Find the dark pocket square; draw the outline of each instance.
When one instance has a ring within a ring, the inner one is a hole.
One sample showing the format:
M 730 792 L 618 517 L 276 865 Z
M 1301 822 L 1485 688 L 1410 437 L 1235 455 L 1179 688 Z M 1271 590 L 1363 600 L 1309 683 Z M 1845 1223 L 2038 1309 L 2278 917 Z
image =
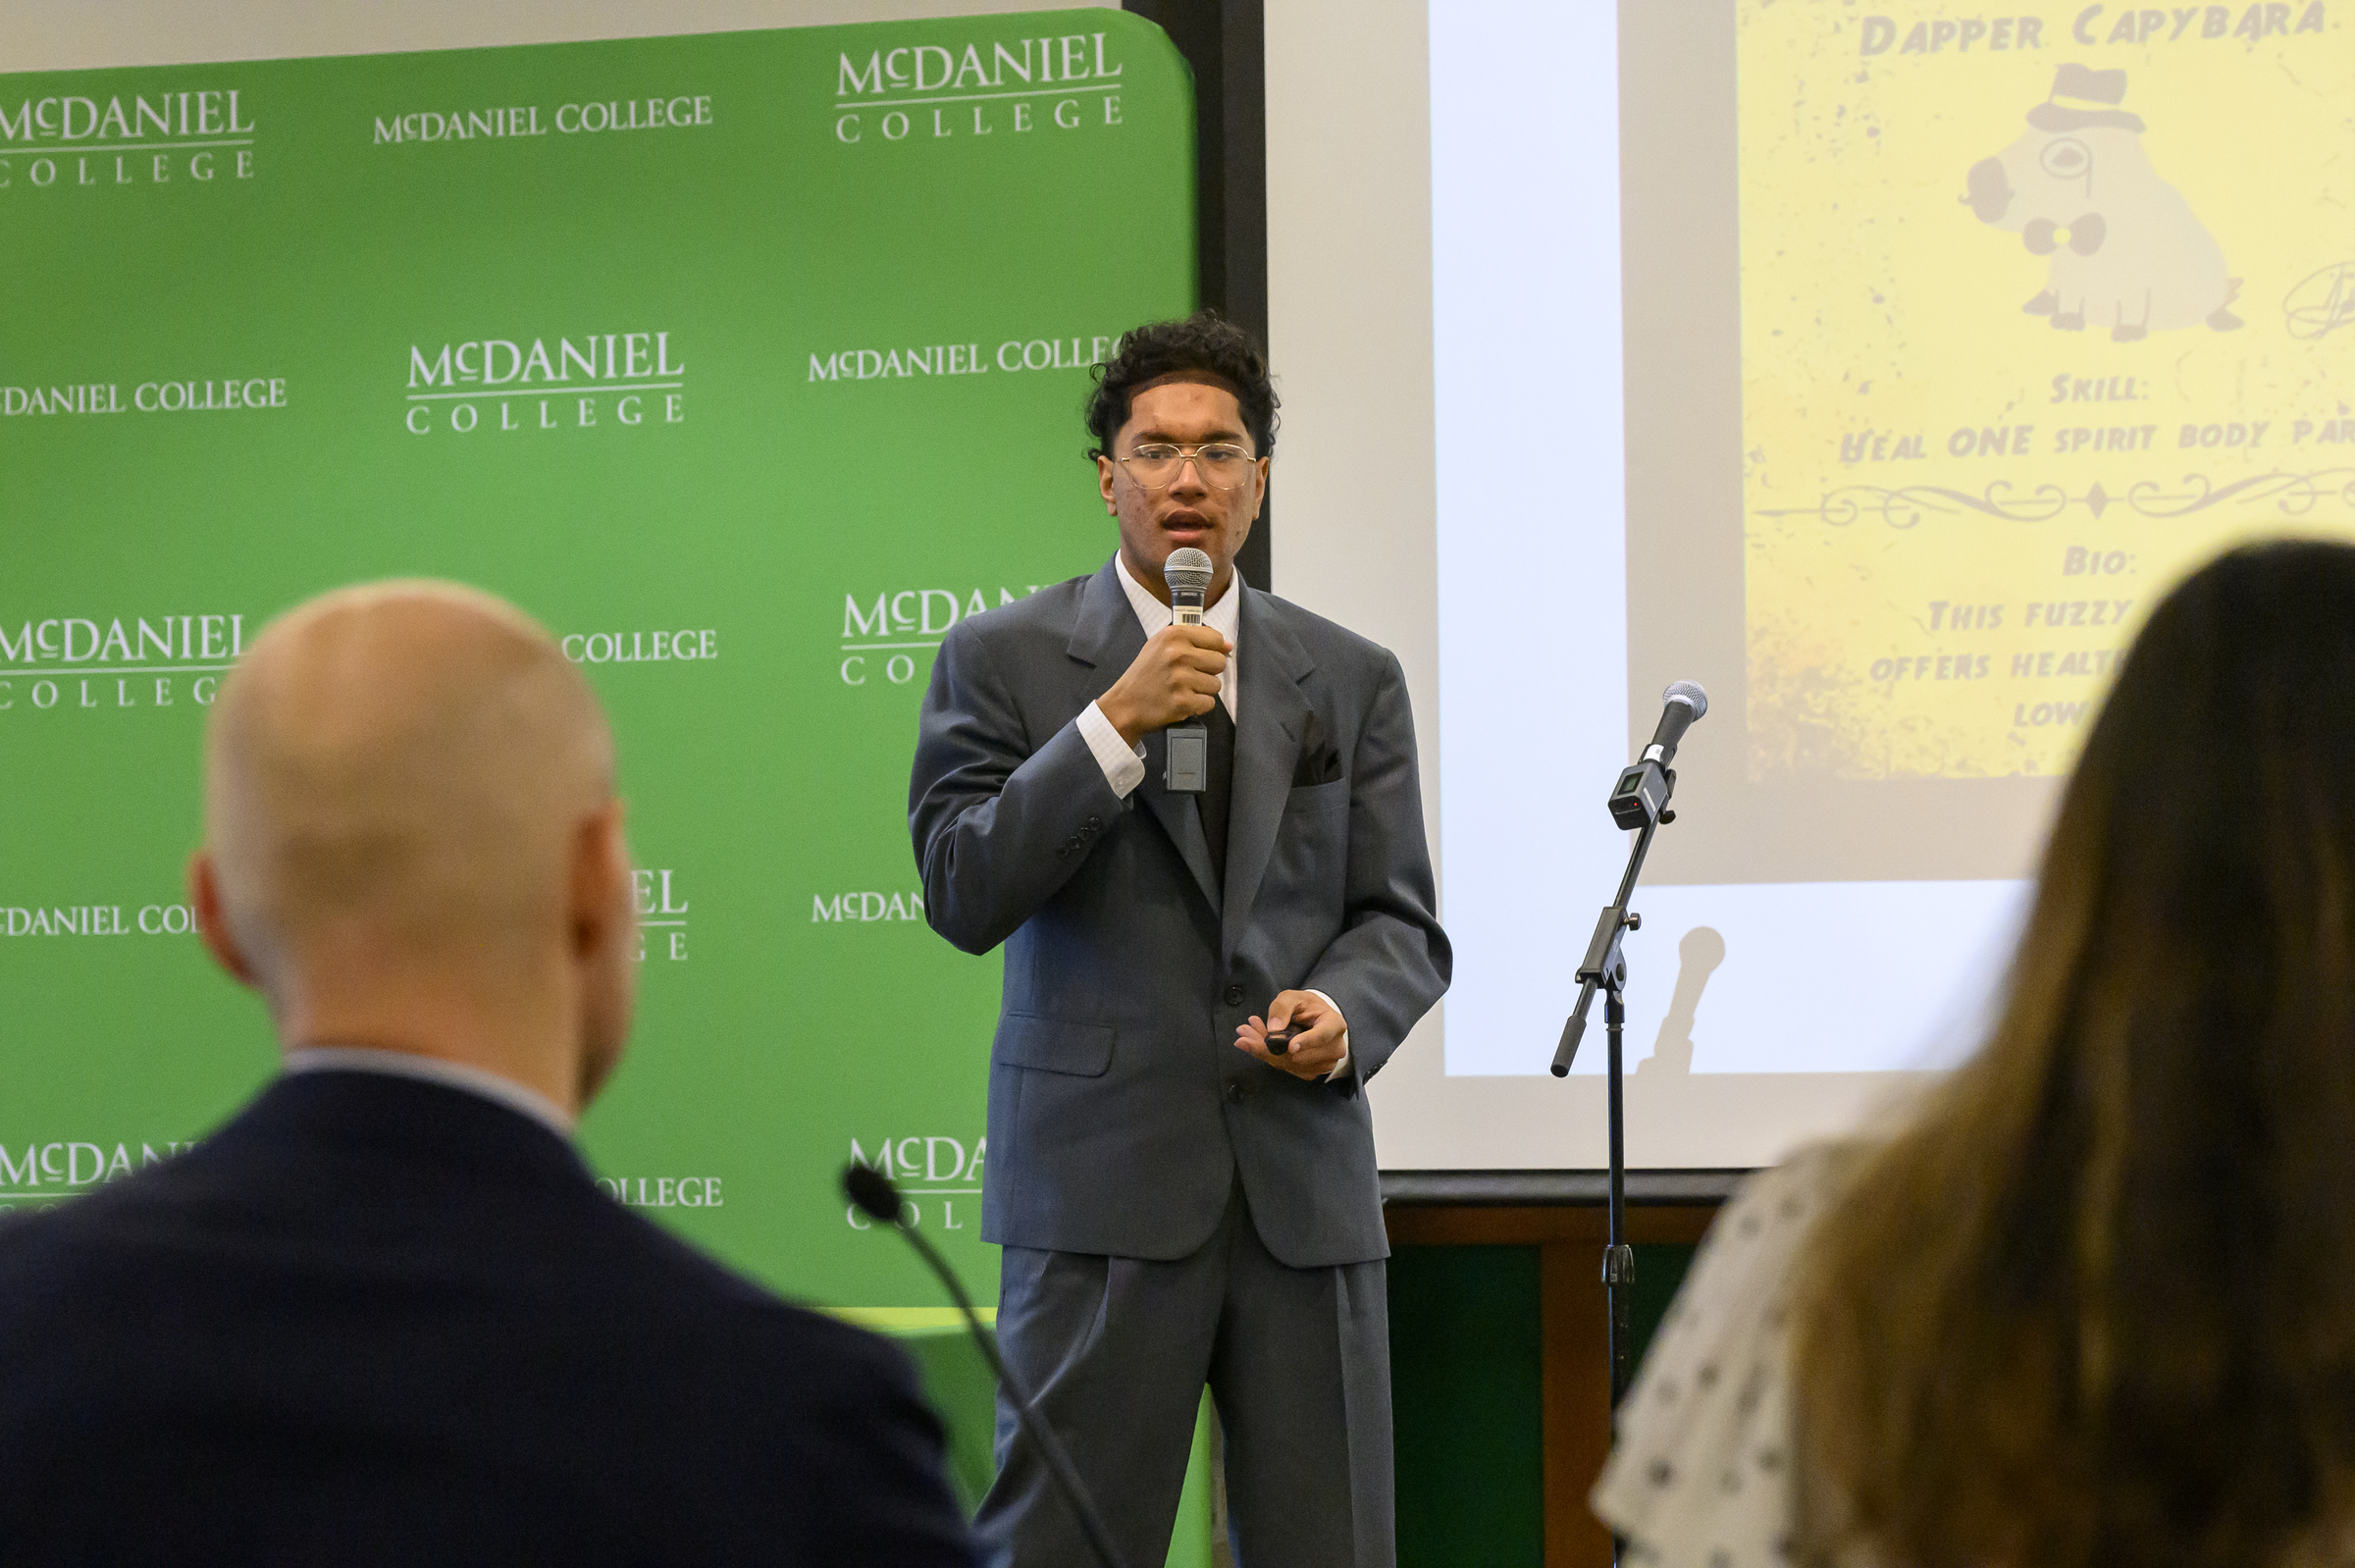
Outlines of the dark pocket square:
M 1291 783 L 1292 787 L 1299 788 L 1334 782 L 1343 777 L 1340 758 L 1327 737 L 1320 718 L 1312 709 L 1307 715 L 1303 725 L 1297 759 Z

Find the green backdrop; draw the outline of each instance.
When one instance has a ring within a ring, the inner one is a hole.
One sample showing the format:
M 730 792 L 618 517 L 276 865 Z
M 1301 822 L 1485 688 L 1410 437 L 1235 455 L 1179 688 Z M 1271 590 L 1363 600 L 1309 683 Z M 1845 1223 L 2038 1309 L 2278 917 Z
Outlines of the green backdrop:
M 995 1254 L 977 1241 L 985 1072 L 1000 963 L 959 956 L 924 926 L 905 819 L 908 764 L 931 652 L 953 620 L 1098 565 L 1115 542 L 1080 455 L 1085 368 L 1123 329 L 1192 305 L 1192 109 L 1184 64 L 1158 29 L 1111 10 L 363 58 L 0 78 L 0 1210 L 53 1203 L 202 1136 L 271 1073 L 275 1053 L 260 1004 L 213 971 L 188 930 L 181 867 L 198 836 L 199 731 L 220 671 L 272 614 L 331 585 L 423 573 L 485 585 L 540 616 L 587 667 L 616 723 L 647 929 L 640 1019 L 628 1061 L 584 1124 L 584 1147 L 611 1192 L 789 1293 L 908 1327 L 935 1316 L 938 1293 L 897 1242 L 855 1228 L 833 1182 L 855 1148 L 913 1188 L 919 1222 L 988 1297 Z

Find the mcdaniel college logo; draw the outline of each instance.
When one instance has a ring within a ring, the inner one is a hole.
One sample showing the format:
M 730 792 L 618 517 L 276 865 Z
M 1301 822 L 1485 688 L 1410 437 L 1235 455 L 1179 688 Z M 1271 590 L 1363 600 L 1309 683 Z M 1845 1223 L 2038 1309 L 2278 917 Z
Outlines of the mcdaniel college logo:
M 1123 65 L 1108 47 L 1107 33 L 1098 31 L 966 44 L 961 50 L 929 43 L 871 51 L 864 62 L 847 53 L 838 57 L 833 134 L 844 145 L 912 141 L 926 143 L 953 138 L 1065 132 L 1122 125 Z
M 411 435 L 632 430 L 684 423 L 687 363 L 672 332 L 651 330 L 594 333 L 578 338 L 482 339 L 408 347 L 404 425 Z
M 187 88 L 105 98 L 72 95 L 22 98 L 14 108 L 0 101 L 0 195 L 150 188 L 168 184 L 192 184 L 201 188 L 254 179 L 258 134 L 252 105 L 237 88 Z

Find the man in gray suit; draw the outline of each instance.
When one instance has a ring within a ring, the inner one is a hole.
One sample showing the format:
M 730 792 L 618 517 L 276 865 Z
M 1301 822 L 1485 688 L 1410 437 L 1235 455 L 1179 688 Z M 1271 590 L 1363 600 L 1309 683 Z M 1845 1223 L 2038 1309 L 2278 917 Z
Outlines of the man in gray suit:
M 1164 1561 L 1205 1383 L 1221 1418 L 1235 1550 L 1244 1564 L 1387 1566 L 1394 1560 L 1384 1228 L 1365 1084 L 1446 987 L 1452 954 L 1437 919 L 1407 693 L 1395 656 L 1336 625 L 1238 581 L 1232 563 L 1265 498 L 1277 405 L 1262 353 L 1246 334 L 1207 313 L 1131 332 L 1100 374 L 1088 414 L 1103 501 L 1119 524 L 1120 549 L 1102 569 L 957 625 L 933 666 L 911 787 L 911 823 L 932 927 L 968 953 L 1006 945 L 1002 1010 L 991 1060 L 983 1238 L 1004 1245 L 998 1330 L 1006 1357 L 1071 1449 L 1132 1568 Z M 998 1564 L 1088 1563 L 1083 1538 L 1000 1395 L 999 1475 L 977 1521 Z M 1190 545 L 1215 564 L 1204 626 L 1173 625 L 1162 568 L 1174 550 Z M 1166 728 L 1198 720 L 1208 728 L 1208 788 L 1190 795 L 1166 788 Z

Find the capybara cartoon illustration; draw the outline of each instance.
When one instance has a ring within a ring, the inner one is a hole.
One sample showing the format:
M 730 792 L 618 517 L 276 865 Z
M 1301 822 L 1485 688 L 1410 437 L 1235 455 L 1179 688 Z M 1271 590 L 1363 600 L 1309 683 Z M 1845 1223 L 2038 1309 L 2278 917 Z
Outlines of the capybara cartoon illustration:
M 1965 200 L 1981 222 L 2021 235 L 2029 251 L 2051 258 L 2046 287 L 2022 308 L 2049 316 L 2056 329 L 2107 328 L 2119 342 L 2204 323 L 2219 332 L 2243 325 L 2228 309 L 2240 283 L 2227 275 L 2224 252 L 2177 189 L 2155 172 L 2142 145 L 2143 119 L 2121 108 L 2127 74 L 2066 63 L 2058 69 L 2051 95 L 2025 115 L 2029 130 L 1998 154 L 1969 170 Z

